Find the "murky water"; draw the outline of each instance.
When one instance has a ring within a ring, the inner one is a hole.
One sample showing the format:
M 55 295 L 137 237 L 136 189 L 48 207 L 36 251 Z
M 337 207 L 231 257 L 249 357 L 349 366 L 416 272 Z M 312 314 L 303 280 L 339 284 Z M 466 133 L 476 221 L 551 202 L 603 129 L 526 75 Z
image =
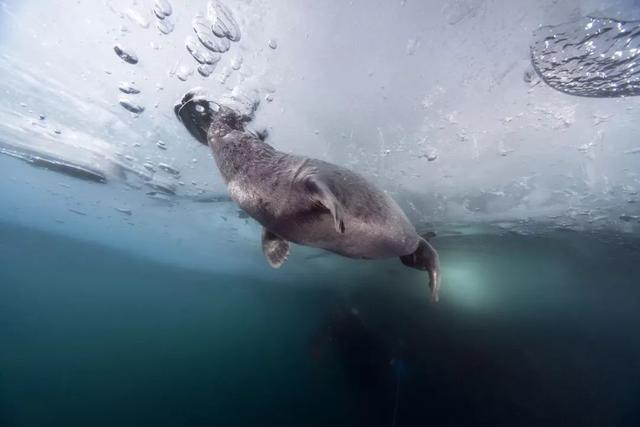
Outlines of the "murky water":
M 541 425 L 548 424 L 633 426 L 640 422 L 640 345 L 636 329 L 640 321 L 639 242 L 562 232 L 538 236 L 498 235 L 466 235 L 437 238 L 444 266 L 441 304 L 430 304 L 424 282 L 394 262 L 368 264 L 364 273 L 352 274 L 348 265 L 324 275 L 287 285 L 267 277 L 227 275 L 182 269 L 102 246 L 2 223 L 0 230 L 0 329 L 3 345 L 0 351 L 0 422 L 6 426 L 157 425 L 303 425 L 385 426 L 394 425 Z M 304 261 L 310 269 L 317 262 L 313 258 Z M 81 265 L 76 263 L 78 252 L 83 254 Z

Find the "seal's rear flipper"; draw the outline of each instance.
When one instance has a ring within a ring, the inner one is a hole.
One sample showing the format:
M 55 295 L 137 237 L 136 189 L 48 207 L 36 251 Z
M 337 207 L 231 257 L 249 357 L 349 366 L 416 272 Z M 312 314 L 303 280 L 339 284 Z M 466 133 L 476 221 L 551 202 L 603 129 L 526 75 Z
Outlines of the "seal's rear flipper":
M 439 298 L 438 293 L 440 286 L 439 257 L 435 249 L 425 239 L 421 239 L 417 249 L 413 253 L 400 257 L 401 262 L 405 265 L 416 269 L 428 272 L 429 280 L 429 286 L 431 290 L 431 297 L 434 302 L 438 302 Z
M 271 232 L 265 228 L 263 228 L 262 237 L 262 250 L 269 264 L 274 268 L 278 268 L 285 262 L 289 252 L 289 246 L 288 242 Z
M 433 231 L 429 231 L 419 235 L 421 236 L 421 237 L 428 241 L 437 236 L 437 234 Z
M 342 205 L 331 190 L 325 183 L 314 176 L 310 176 L 306 178 L 306 186 L 312 193 L 312 197 L 316 202 L 320 204 L 325 208 L 329 210 L 333 218 L 336 231 L 339 233 L 345 233 L 345 227 L 343 217 L 343 209 Z

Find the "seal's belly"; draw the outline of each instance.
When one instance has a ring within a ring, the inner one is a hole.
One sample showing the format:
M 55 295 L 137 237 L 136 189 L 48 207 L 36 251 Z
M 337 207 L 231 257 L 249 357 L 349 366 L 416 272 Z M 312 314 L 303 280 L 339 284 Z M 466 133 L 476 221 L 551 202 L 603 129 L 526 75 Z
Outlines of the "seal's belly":
M 352 217 L 345 218 L 345 233 L 339 233 L 336 229 L 331 215 L 327 213 L 316 214 L 306 218 L 299 216 L 289 219 L 285 218 L 272 228 L 274 232 L 283 238 L 298 244 L 324 249 L 345 256 L 353 258 L 375 259 L 395 257 L 412 253 L 418 245 L 418 235 L 381 227 L 377 225 L 363 223 L 360 219 Z
M 336 230 L 332 215 L 326 210 L 314 205 L 305 193 L 299 192 L 287 192 L 285 197 L 273 197 L 284 193 L 265 188 L 261 185 L 240 180 L 234 180 L 227 183 L 231 198 L 249 215 L 270 231 L 288 241 L 299 244 L 323 249 L 353 258 L 375 259 L 402 256 L 413 252 L 417 248 L 419 239 L 413 227 L 399 209 L 391 208 L 387 205 L 379 207 L 380 215 L 365 217 L 359 214 L 359 209 L 345 209 L 344 217 L 345 233 L 340 233 Z

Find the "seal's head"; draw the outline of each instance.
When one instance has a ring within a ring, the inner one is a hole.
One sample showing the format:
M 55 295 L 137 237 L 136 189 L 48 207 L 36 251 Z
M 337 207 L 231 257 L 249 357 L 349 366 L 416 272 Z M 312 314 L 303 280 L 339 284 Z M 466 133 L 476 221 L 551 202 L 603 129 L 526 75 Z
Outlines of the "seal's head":
M 211 100 L 206 91 L 201 88 L 195 88 L 188 91 L 174 107 L 174 111 L 178 119 L 184 124 L 187 129 L 197 140 L 203 144 L 208 144 L 207 139 L 207 135 L 211 124 L 215 121 L 218 128 L 225 133 L 224 130 L 244 130 L 244 125 L 251 120 L 256 107 L 252 106 L 247 114 L 243 114 L 222 104 Z
M 431 290 L 431 297 L 434 302 L 438 302 L 438 291 L 440 286 L 439 257 L 435 249 L 431 246 L 427 240 L 421 238 L 417 250 L 411 254 L 399 257 L 404 265 L 417 269 L 428 272 L 429 278 L 429 286 Z
M 214 114 L 220 109 L 219 105 L 209 100 L 207 96 L 206 91 L 200 88 L 194 88 L 187 92 L 182 98 L 174 107 L 174 111 L 178 119 L 184 124 L 187 129 L 197 140 L 203 144 L 207 145 L 207 132 L 214 118 Z

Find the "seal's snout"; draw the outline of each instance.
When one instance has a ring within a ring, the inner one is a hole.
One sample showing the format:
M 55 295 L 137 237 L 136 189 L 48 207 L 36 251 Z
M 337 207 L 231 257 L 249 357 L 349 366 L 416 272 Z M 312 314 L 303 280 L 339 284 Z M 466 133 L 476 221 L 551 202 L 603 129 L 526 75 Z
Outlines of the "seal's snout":
M 187 92 L 182 98 L 174 107 L 174 112 L 179 121 L 183 123 L 192 136 L 193 136 L 200 142 L 207 145 L 207 133 L 212 121 L 217 105 L 209 100 L 205 91 L 200 88 L 194 88 Z

